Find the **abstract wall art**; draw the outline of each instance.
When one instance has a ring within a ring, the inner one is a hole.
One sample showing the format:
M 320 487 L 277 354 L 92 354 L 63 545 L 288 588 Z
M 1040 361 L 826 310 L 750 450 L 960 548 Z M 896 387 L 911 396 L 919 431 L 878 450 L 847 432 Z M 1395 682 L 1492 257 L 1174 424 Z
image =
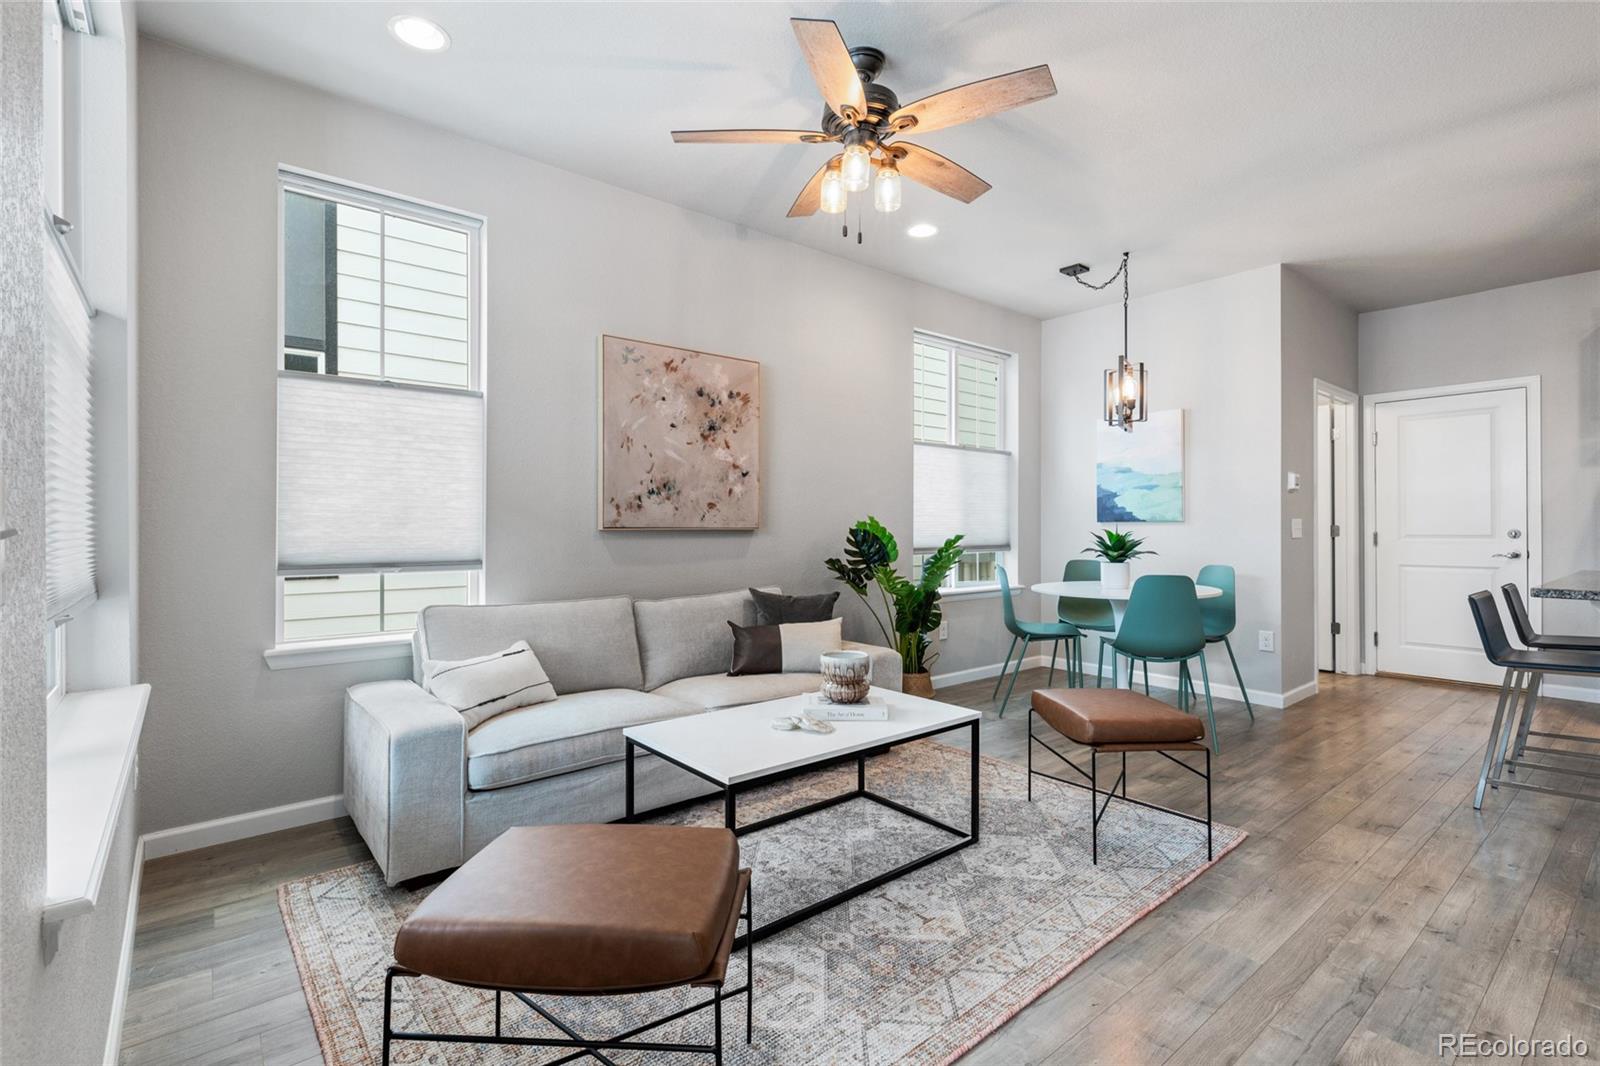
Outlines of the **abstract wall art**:
M 1098 427 L 1096 469 L 1097 520 L 1101 522 L 1182 522 L 1184 513 L 1184 410 L 1152 411 L 1147 422 L 1129 432 L 1102 424 Z
M 754 361 L 606 335 L 600 341 L 599 529 L 604 530 L 755 530 L 760 522 L 760 364 Z

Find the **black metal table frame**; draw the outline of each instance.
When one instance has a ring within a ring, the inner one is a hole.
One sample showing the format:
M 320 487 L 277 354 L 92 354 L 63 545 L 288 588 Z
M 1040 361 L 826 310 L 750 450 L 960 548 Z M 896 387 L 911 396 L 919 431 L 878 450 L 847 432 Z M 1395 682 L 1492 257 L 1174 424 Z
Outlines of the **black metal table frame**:
M 703 802 L 705 795 L 639 812 L 635 808 L 635 772 L 636 750 L 642 750 L 713 785 L 723 793 L 725 825 L 739 837 L 857 799 L 866 799 L 955 836 L 952 842 L 757 927 L 735 940 L 735 947 L 742 947 L 747 939 L 759 941 L 978 842 L 980 825 L 979 752 L 979 719 L 939 726 L 861 751 L 838 755 L 732 784 L 724 783 L 689 765 L 632 738 L 626 738 L 625 815 L 621 822 L 634 822 Z M 970 729 L 970 769 L 969 830 L 963 830 L 866 788 L 866 761 L 904 743 L 932 737 L 964 728 Z M 737 794 L 792 778 L 849 763 L 857 763 L 856 789 L 740 826 L 737 822 Z

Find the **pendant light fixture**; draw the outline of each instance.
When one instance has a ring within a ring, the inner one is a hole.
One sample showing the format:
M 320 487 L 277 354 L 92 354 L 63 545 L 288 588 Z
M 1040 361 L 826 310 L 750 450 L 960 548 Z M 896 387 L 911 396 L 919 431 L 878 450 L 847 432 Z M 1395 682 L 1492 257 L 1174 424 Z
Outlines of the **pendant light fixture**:
M 1129 313 L 1129 253 L 1124 252 L 1118 272 L 1101 284 L 1094 284 L 1084 281 L 1082 276 L 1090 269 L 1082 263 L 1060 268 L 1060 272 L 1087 288 L 1101 291 L 1121 277 L 1123 284 L 1123 344 L 1115 366 L 1105 372 L 1104 389 L 1104 419 L 1109 426 L 1131 432 L 1134 423 L 1148 421 L 1146 368 L 1143 362 L 1133 363 L 1128 359 L 1129 347 L 1128 333 Z

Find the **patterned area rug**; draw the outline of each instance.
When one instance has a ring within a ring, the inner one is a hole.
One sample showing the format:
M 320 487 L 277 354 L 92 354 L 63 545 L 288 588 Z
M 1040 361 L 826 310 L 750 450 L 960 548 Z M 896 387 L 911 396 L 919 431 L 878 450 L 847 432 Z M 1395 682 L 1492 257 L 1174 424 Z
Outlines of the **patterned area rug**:
M 755 1042 L 745 1045 L 743 1000 L 724 1004 L 724 1040 L 730 1064 L 941 1064 L 955 1060 L 1099 949 L 1207 869 L 1203 826 L 1114 801 L 1101 824 L 1099 867 L 1090 864 L 1088 792 L 1036 777 L 1033 803 L 1027 801 L 1024 768 L 985 757 L 981 771 L 982 823 L 980 842 L 755 945 Z M 375 865 L 366 863 L 283 884 L 279 900 L 326 1062 L 332 1066 L 366 1066 L 380 1059 L 383 978 L 396 928 L 428 892 L 388 889 Z M 753 869 L 757 924 L 949 842 L 949 836 L 878 804 L 856 800 L 740 838 L 743 863 Z M 869 763 L 868 787 L 958 825 L 967 824 L 968 754 L 930 741 L 895 749 Z M 395 1027 L 444 1032 L 493 1032 L 494 995 L 416 977 L 395 984 Z M 616 1033 L 706 997 L 706 990 L 676 990 L 624 998 L 551 998 L 542 1004 L 586 1035 Z M 854 788 L 854 768 L 846 766 L 740 795 L 741 822 Z M 396 1042 L 392 1061 L 457 1066 L 550 1060 L 560 1053 L 536 1049 Z M 560 1036 L 524 1006 L 506 998 L 507 1034 Z M 709 1040 L 710 1010 L 653 1031 L 668 1040 Z M 713 799 L 663 821 L 720 825 L 722 803 Z M 1214 837 L 1218 860 L 1245 838 L 1242 830 L 1217 824 Z M 743 956 L 735 956 L 728 987 L 744 982 Z M 638 1054 L 609 1053 L 620 1062 L 643 1062 Z

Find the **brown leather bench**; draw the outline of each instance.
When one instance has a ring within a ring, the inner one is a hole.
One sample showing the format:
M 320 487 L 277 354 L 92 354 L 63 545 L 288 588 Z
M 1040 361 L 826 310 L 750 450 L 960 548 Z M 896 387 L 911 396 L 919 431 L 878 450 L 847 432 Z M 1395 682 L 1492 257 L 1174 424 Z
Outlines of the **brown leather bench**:
M 1098 825 L 1120 785 L 1121 800 L 1206 825 L 1207 857 L 1213 857 L 1211 807 L 1210 748 L 1206 745 L 1203 721 L 1146 695 L 1123 689 L 1051 689 L 1034 690 L 1028 725 L 1028 798 L 1031 803 L 1033 776 L 1042 776 L 1076 787 L 1086 787 L 1080 782 L 1033 769 L 1033 747 L 1036 742 L 1087 780 L 1091 796 L 1092 862 L 1098 863 Z M 1206 780 L 1206 814 L 1203 818 L 1127 797 L 1127 753 L 1153 751 Z M 1033 714 L 1037 714 L 1056 733 L 1089 749 L 1090 765 L 1087 771 L 1033 732 Z M 1098 755 L 1121 754 L 1121 770 L 1100 804 L 1098 783 Z M 1201 751 L 1206 756 L 1203 772 L 1171 752 Z
M 740 988 L 723 988 L 740 919 L 751 929 L 750 871 L 739 869 L 736 837 L 726 828 L 609 824 L 520 827 L 506 831 L 439 885 L 398 929 L 385 985 L 383 1063 L 389 1062 L 391 1040 L 409 1040 L 563 1048 L 584 1051 L 623 1050 L 697 1052 L 722 1057 L 721 1008 L 724 997 L 745 994 L 747 1043 L 752 1035 L 753 975 L 749 936 L 745 938 L 746 981 Z M 393 1030 L 391 1020 L 393 979 L 420 976 L 495 991 L 495 1031 L 492 1037 Z M 535 1002 L 533 996 L 618 995 L 689 985 L 712 989 L 712 998 L 697 1006 L 608 1038 L 584 1038 Z M 714 1012 L 715 1038 L 711 1043 L 669 1044 L 634 1039 L 647 1030 L 710 1006 Z M 506 1036 L 502 1030 L 502 996 L 508 994 L 568 1035 L 568 1039 Z

